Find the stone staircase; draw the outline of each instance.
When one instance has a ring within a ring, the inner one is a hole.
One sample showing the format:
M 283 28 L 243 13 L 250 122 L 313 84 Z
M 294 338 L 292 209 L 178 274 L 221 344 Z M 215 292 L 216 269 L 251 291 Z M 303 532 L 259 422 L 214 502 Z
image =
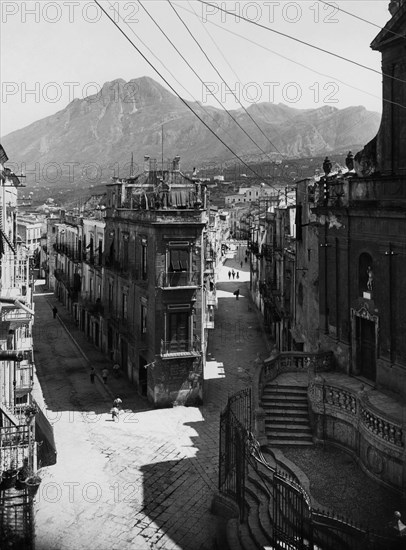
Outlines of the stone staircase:
M 270 445 L 274 446 L 293 445 L 309 446 L 313 444 L 312 433 L 310 423 L 308 410 L 307 387 L 306 385 L 295 384 L 285 385 L 272 382 L 265 386 L 262 397 L 262 406 L 266 413 L 265 424 L 266 434 Z
M 246 519 L 242 524 L 238 518 L 230 519 L 227 524 L 227 530 L 226 530 L 228 550 L 253 550 L 257 549 L 270 550 L 274 548 L 272 544 L 272 503 L 264 485 L 256 473 L 249 466 L 245 489 Z M 268 476 L 269 472 L 260 464 L 259 469 L 263 471 L 263 476 Z

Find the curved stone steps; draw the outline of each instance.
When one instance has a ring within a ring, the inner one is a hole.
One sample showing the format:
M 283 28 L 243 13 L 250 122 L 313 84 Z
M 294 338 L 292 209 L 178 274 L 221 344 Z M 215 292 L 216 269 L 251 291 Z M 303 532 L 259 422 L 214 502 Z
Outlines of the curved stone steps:
M 255 543 L 257 548 L 261 550 L 268 547 L 269 543 L 269 540 L 261 523 L 260 511 L 259 509 L 261 500 L 257 493 L 252 491 L 246 486 L 246 500 L 249 505 L 249 513 L 247 519 L 248 527 L 252 538 Z

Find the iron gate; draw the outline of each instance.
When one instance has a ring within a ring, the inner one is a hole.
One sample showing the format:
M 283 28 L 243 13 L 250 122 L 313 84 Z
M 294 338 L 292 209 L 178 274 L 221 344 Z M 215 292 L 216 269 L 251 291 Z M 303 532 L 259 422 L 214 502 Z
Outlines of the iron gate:
M 247 475 L 248 462 L 246 453 L 249 447 L 247 443 L 251 426 L 252 413 L 251 404 L 251 388 L 246 388 L 228 398 L 227 404 L 220 416 L 219 473 L 219 491 L 233 498 L 236 502 L 239 508 L 240 514 L 240 521 L 243 521 L 245 517 L 245 482 Z

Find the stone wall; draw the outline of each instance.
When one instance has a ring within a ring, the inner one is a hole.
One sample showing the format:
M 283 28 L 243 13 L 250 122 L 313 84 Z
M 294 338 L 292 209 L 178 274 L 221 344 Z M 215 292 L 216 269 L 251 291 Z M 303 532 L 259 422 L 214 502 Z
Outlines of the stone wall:
M 330 384 L 318 375 L 309 386 L 309 405 L 314 433 L 319 441 L 327 441 L 340 446 L 353 454 L 363 470 L 380 482 L 391 488 L 401 492 L 405 492 L 406 470 L 405 427 L 402 423 L 401 416 L 392 418 L 383 411 L 379 411 L 370 403 L 367 393 L 363 391 L 357 392 L 347 387 L 341 387 L 337 384 Z

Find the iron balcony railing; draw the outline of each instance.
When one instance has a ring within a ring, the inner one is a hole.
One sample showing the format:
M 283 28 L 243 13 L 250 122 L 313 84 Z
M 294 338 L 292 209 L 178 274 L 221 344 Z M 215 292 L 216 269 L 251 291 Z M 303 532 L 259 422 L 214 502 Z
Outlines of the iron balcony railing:
M 157 286 L 165 288 L 171 287 L 195 287 L 201 284 L 201 271 L 178 271 L 172 272 L 168 271 L 164 271 L 159 273 L 158 277 Z
M 199 339 L 193 340 L 181 340 L 161 341 L 161 355 L 166 355 L 180 353 L 200 354 L 201 350 L 201 343 Z
M 21 390 L 19 391 L 30 390 L 32 387 L 33 382 L 32 377 L 32 369 L 30 366 L 25 368 L 16 368 L 16 391 Z

